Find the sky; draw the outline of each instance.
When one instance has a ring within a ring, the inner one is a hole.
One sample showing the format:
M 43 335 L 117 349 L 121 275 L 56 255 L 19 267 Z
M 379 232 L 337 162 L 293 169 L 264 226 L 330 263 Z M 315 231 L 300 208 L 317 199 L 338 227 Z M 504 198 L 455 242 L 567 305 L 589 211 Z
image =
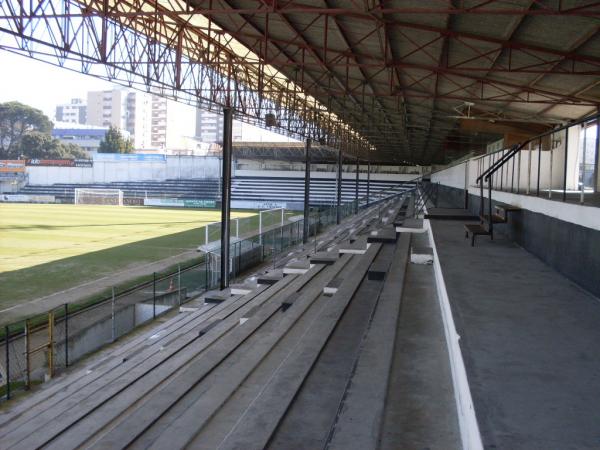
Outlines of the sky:
M 60 104 L 69 103 L 72 98 L 86 98 L 87 91 L 106 90 L 120 86 L 110 82 L 62 68 L 3 50 L 0 50 L 0 102 L 17 101 L 42 110 L 49 118 L 54 119 L 56 105 Z M 243 123 L 242 140 L 271 142 L 282 141 L 295 141 L 284 136 Z M 195 120 L 192 113 L 185 120 Z

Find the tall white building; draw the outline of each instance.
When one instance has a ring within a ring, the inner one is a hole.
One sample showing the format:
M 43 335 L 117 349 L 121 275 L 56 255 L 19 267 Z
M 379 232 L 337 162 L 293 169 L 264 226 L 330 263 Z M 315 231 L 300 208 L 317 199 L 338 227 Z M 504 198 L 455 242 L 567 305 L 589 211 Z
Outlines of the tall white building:
M 113 126 L 128 132 L 136 150 L 154 150 L 167 151 L 187 148 L 189 139 L 195 136 L 194 108 L 159 96 L 124 88 L 116 88 L 111 90 L 88 92 L 87 124 L 104 127 Z
M 198 139 L 203 142 L 211 143 L 222 142 L 223 119 L 223 115 L 198 108 L 196 111 L 196 123 L 195 134 Z M 242 123 L 234 120 L 232 128 L 232 141 L 242 141 Z
M 112 126 L 126 131 L 131 135 L 134 148 L 151 148 L 151 137 L 152 96 L 145 93 L 123 88 L 116 88 L 111 90 L 87 92 L 87 124 L 104 127 Z
M 158 96 L 152 96 L 152 108 L 151 147 L 155 149 L 166 150 L 180 150 L 189 147 L 188 140 L 194 136 L 194 108 L 188 105 L 180 103 Z
M 62 104 L 56 106 L 55 115 L 56 120 L 60 122 L 82 124 L 86 123 L 87 108 L 86 104 L 84 100 L 79 98 L 72 98 L 70 103 Z
M 127 110 L 126 129 L 133 138 L 134 149 L 146 149 L 152 147 L 152 116 L 153 106 L 152 102 L 153 98 L 151 95 L 137 91 L 129 91 L 127 98 Z

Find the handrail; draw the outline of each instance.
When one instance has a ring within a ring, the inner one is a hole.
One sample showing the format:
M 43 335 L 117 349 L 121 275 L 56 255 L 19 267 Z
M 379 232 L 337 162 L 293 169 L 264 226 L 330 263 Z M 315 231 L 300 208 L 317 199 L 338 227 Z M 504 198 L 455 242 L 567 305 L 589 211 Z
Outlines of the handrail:
M 506 155 L 510 154 L 510 156 L 504 160 L 501 164 L 496 167 L 491 167 L 486 171 L 488 175 L 483 174 L 478 178 L 480 178 L 485 175 L 485 180 L 489 180 L 490 177 L 506 163 L 527 145 L 531 141 L 526 141 L 518 146 L 514 146 L 512 150 Z
M 569 122 L 557 128 L 554 128 L 545 132 L 539 134 L 528 139 L 521 144 L 525 145 L 531 142 L 536 141 L 542 138 L 564 130 L 574 126 L 582 124 L 587 123 L 595 119 L 600 119 L 600 113 L 595 113 L 595 114 L 587 116 L 586 117 Z M 473 161 L 478 160 L 497 153 L 507 150 L 507 148 L 503 148 L 490 152 L 486 153 L 472 159 Z
M 496 161 L 485 171 L 477 178 L 475 182 L 477 183 L 494 168 L 498 165 L 503 165 L 506 160 L 510 158 L 510 156 L 509 156 L 516 146 L 516 144 L 509 149 L 508 150 L 508 152 L 504 154 L 501 158 Z M 506 151 L 507 149 L 503 149 L 500 151 Z

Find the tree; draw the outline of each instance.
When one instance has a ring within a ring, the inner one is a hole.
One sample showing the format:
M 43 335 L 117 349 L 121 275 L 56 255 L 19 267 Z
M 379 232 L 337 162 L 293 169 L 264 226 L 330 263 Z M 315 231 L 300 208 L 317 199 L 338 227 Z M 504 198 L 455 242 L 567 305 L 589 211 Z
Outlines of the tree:
M 24 157 L 30 159 L 85 159 L 89 158 L 87 152 L 77 145 L 70 143 L 65 144 L 49 135 L 39 132 L 30 132 L 21 137 L 19 146 L 15 158 Z
M 132 142 L 128 139 L 125 139 L 120 132 L 116 127 L 110 126 L 104 138 L 101 142 L 98 149 L 98 153 L 131 153 L 134 151 Z
M 18 150 L 22 139 L 27 133 L 37 132 L 50 134 L 53 126 L 51 121 L 39 110 L 18 102 L 8 102 L 4 103 L 0 103 L 0 159 L 9 159 L 18 157 Z

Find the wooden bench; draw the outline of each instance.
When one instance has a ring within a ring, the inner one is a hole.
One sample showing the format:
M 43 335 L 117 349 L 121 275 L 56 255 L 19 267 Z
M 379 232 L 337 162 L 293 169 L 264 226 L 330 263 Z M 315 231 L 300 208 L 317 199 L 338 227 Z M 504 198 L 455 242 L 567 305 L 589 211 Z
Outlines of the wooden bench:
M 257 281 L 258 285 L 273 285 L 275 284 L 282 279 L 284 275 L 282 271 L 277 271 L 279 272 L 272 273 L 268 273 L 258 276 Z
M 471 235 L 471 246 L 474 246 L 475 236 L 480 235 L 491 235 L 488 229 L 486 229 L 483 225 L 479 224 L 464 224 L 465 232 L 465 238 L 469 238 L 469 232 Z M 493 235 L 492 238 L 493 240 Z
M 339 251 L 332 251 L 330 252 L 318 252 L 311 256 L 309 260 L 310 264 L 321 264 L 330 265 L 335 263 L 339 258 Z
M 500 215 L 496 214 L 492 214 L 491 217 L 494 224 L 502 223 L 506 223 L 507 219 L 504 217 Z M 481 220 L 488 222 L 490 221 L 490 215 L 486 214 L 482 216 L 480 216 Z
M 509 213 L 518 212 L 522 210 L 520 207 L 518 207 L 510 205 L 496 205 L 495 208 L 497 212 L 503 211 L 503 215 L 500 217 L 504 217 L 503 218 L 506 223 L 508 220 L 508 215 Z

